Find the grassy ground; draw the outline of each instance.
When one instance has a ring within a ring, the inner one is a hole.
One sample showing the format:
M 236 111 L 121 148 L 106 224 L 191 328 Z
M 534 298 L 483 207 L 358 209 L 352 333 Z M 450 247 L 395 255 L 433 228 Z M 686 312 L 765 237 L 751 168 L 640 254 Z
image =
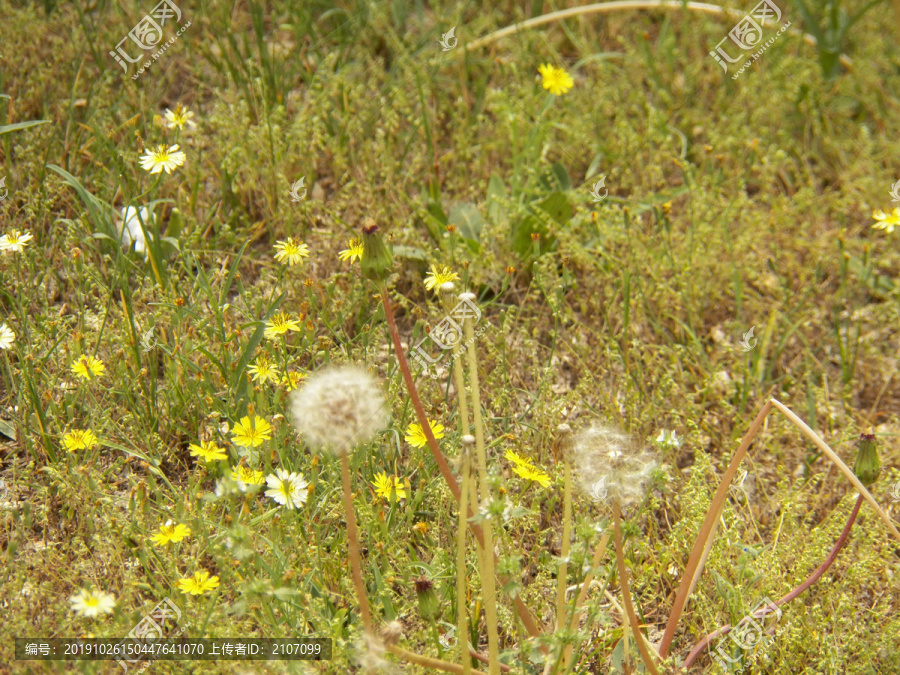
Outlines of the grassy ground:
M 11 636 L 123 636 L 166 596 L 183 611 L 190 637 L 330 636 L 335 658 L 329 663 L 158 662 L 151 672 L 354 672 L 362 628 L 349 568 L 339 461 L 313 453 L 292 424 L 287 386 L 253 379 L 248 371 L 264 355 L 280 372 L 313 373 L 328 364 L 365 364 L 382 380 L 391 411 L 390 428 L 351 457 L 366 585 L 377 623 L 400 620 L 406 649 L 457 661 L 435 638 L 456 624 L 455 502 L 430 453 L 403 440 L 415 417 L 375 291 L 356 263 L 338 258 L 367 217 L 376 221 L 395 246 L 391 294 L 404 342 L 413 346 L 445 313 L 423 282 L 430 264 L 447 264 L 477 296 L 487 330 L 476 340 L 493 495 L 522 508 L 520 516 L 495 527 L 497 550 L 543 630 L 552 633 L 562 532 L 563 472 L 552 449 L 558 424 L 612 423 L 655 452 L 660 466 L 642 503 L 626 511 L 627 559 L 635 602 L 650 641 L 658 644 L 693 544 L 725 467 L 762 404 L 773 395 L 807 421 L 852 467 L 859 433 L 874 427 L 884 468 L 871 493 L 896 521 L 898 482 L 898 235 L 872 228 L 872 210 L 890 210 L 900 124 L 900 61 L 896 15 L 882 3 L 852 27 L 844 45 L 854 69 L 826 81 L 815 49 L 787 32 L 735 81 L 708 56 L 737 20 L 680 11 L 618 12 L 545 25 L 464 54 L 461 45 L 515 22 L 563 7 L 561 3 L 457 3 L 431 9 L 409 2 L 182 2 L 184 33 L 135 81 L 108 55 L 153 3 L 48 2 L 0 6 L 0 124 L 47 120 L 0 136 L 0 171 L 9 194 L 0 204 L 1 227 L 34 235 L 23 251 L 0 253 L 0 316 L 17 338 L 2 354 L 0 533 L 4 622 L 0 672 L 120 672 L 111 662 L 15 662 Z M 702 636 L 747 614 L 764 597 L 784 596 L 823 561 L 845 523 L 857 494 L 840 472 L 782 416 L 772 412 L 743 465 L 745 480 L 728 499 L 709 560 L 678 628 L 672 653 L 680 662 Z M 819 583 L 783 608 L 776 638 L 744 673 L 891 673 L 900 661 L 900 547 L 865 504 L 846 545 Z M 619 672 L 626 629 L 611 543 L 596 577 L 609 585 L 590 592 L 573 673 Z M 313 489 L 302 509 L 289 511 L 262 494 L 215 497 L 216 482 L 241 461 L 268 474 L 278 467 L 302 473 Z M 601 532 L 611 529 L 610 508 L 576 492 L 568 585 L 579 584 Z M 156 225 L 171 238 L 144 256 L 118 246 L 109 210 L 155 202 Z M 420 375 L 417 384 L 429 418 L 446 426 L 441 449 L 456 458 L 461 435 L 454 387 Z M 498 618 L 502 659 L 517 673 L 541 673 L 540 655 L 503 596 Z M 468 556 L 472 641 L 488 653 L 476 549 L 470 540 Z M 144 147 L 178 143 L 188 159 L 170 174 L 150 174 L 137 163 Z M 249 453 L 233 441 L 232 429 L 252 408 L 273 427 L 272 438 Z M 115 611 L 88 619 L 73 611 L 67 598 L 90 587 L 115 595 Z M 423 575 L 434 583 L 443 610 L 437 625 L 421 618 L 413 581 Z M 538 65 L 564 66 L 575 82 L 558 98 L 542 89 Z M 529 457 L 551 477 L 548 488 L 512 473 L 506 450 Z M 309 245 L 309 258 L 291 267 L 275 259 L 275 243 L 289 237 Z M 189 596 L 175 584 L 199 569 L 219 577 L 218 588 Z M 196 129 L 167 129 L 157 117 L 181 103 L 195 113 Z M 397 476 L 408 498 L 394 503 L 375 493 L 373 482 L 380 472 Z M 263 337 L 264 322 L 286 311 L 301 329 L 273 340 Z M 185 540 L 162 547 L 150 539 L 168 519 L 191 528 Z M 188 448 L 204 439 L 218 442 L 230 459 L 204 465 Z M 85 381 L 71 367 L 84 354 L 102 360 L 105 373 Z M 74 429 L 92 429 L 97 446 L 68 452 L 63 440 Z M 459 46 L 443 52 L 438 40 L 454 25 Z M 589 191 L 602 175 L 609 197 L 595 204 Z M 783 2 L 784 20 L 803 26 L 798 7 Z M 307 196 L 294 202 L 287 192 L 302 175 Z M 661 430 L 677 431 L 681 445 L 656 442 Z M 424 671 L 390 657 L 399 672 Z M 695 671 L 718 669 L 703 655 Z M 749 352 L 739 341 L 753 327 Z

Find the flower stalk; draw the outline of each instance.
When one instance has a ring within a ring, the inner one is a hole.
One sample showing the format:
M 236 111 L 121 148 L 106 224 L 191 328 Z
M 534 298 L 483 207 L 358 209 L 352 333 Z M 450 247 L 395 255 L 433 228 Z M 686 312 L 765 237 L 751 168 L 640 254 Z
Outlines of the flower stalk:
M 490 662 L 489 671 L 491 675 L 499 675 L 499 641 L 497 617 L 496 586 L 492 525 L 490 518 L 483 521 L 484 545 L 482 552 L 482 566 L 485 614 L 487 624 Z M 464 330 L 468 344 L 467 355 L 472 394 L 472 401 L 478 468 L 479 496 L 483 506 L 489 505 L 491 499 L 488 483 L 488 474 L 484 438 L 483 421 L 481 412 L 476 352 L 474 342 L 474 330 L 471 317 L 467 316 L 464 321 Z M 459 298 L 475 301 L 476 297 L 470 293 L 462 293 Z
M 775 602 L 754 612 L 753 618 L 763 618 L 773 606 L 777 608 L 793 600 L 815 583 L 833 563 L 839 552 L 846 542 L 852 527 L 855 522 L 864 498 L 863 495 L 859 495 L 848 520 L 841 534 L 824 562 L 802 583 L 790 592 Z M 730 632 L 732 627 L 729 623 L 708 635 L 695 646 L 686 659 L 682 667 L 688 669 L 711 641 Z
M 618 501 L 614 499 L 612 503 L 614 526 L 614 538 L 620 585 L 625 611 L 633 634 L 643 661 L 649 672 L 653 675 L 658 675 L 658 671 L 640 629 L 631 599 L 627 578 L 627 571 L 625 565 L 623 540 L 621 524 L 621 514 Z

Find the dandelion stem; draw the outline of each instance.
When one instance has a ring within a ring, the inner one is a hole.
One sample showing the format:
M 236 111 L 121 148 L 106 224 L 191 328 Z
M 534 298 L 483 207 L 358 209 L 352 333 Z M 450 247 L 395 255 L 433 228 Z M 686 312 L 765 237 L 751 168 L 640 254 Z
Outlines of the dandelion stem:
M 467 520 L 466 516 L 470 483 L 470 444 L 471 436 L 464 436 L 461 451 L 461 478 L 462 482 L 457 535 L 457 588 L 458 636 L 462 669 L 462 675 L 470 675 L 471 667 L 471 660 L 468 655 L 467 585 L 466 580 L 466 540 Z
M 574 604 L 573 615 L 570 622 L 570 630 L 574 630 L 582 614 L 580 611 L 594 578 L 593 570 L 587 574 Z M 606 532 L 596 547 L 592 561 L 592 570 L 598 566 L 607 546 L 611 536 L 609 532 Z M 572 658 L 573 646 L 569 644 L 566 648 L 563 661 L 563 673 L 567 672 L 569 668 L 569 664 Z
M 374 635 L 373 627 L 367 597 L 362 575 L 357 535 L 357 527 L 352 497 L 348 453 L 344 452 L 341 457 L 343 492 L 343 497 L 347 526 L 351 566 L 354 583 L 356 587 L 356 592 L 366 632 L 370 635 Z
M 864 497 L 860 494 L 848 520 L 842 532 L 825 561 L 802 583 L 793 590 L 772 604 L 757 610 L 753 614 L 753 618 L 763 618 L 773 606 L 778 607 L 790 602 L 814 584 L 833 563 L 847 539 L 861 507 Z M 686 669 L 690 667 L 696 659 L 712 640 L 729 633 L 733 627 L 729 624 L 708 635 L 694 647 L 686 659 L 682 667 Z
M 482 571 L 485 600 L 485 616 L 487 625 L 490 661 L 489 668 L 491 675 L 499 675 L 499 639 L 497 627 L 496 584 L 493 553 L 492 524 L 490 519 L 485 519 L 483 523 L 484 539 L 485 543 L 482 552 Z M 472 393 L 472 402 L 479 477 L 480 499 L 483 506 L 489 505 L 491 498 L 488 485 L 488 475 L 484 439 L 483 423 L 480 406 L 479 381 L 476 354 L 474 343 L 474 331 L 471 317 L 465 317 L 464 328 L 468 345 L 468 362 Z
M 380 289 L 385 314 L 399 366 L 416 414 L 418 422 L 422 428 L 430 449 L 447 484 L 456 499 L 460 503 L 460 487 L 451 472 L 444 456 L 440 449 L 429 424 L 407 361 L 403 351 L 402 345 L 386 286 L 382 285 Z M 526 629 L 534 637 L 539 637 L 541 633 L 529 609 L 518 594 L 514 600 L 516 610 Z M 479 545 L 484 546 L 484 535 L 481 527 L 474 523 L 468 523 Z M 538 647 L 544 654 L 550 651 L 545 644 Z
M 621 525 L 621 514 L 618 502 L 615 498 L 612 502 L 614 525 L 614 538 L 620 585 L 624 606 L 630 625 L 633 634 L 643 661 L 649 672 L 653 675 L 659 675 L 648 648 L 644 641 L 634 610 L 627 581 L 627 571 L 625 566 L 623 540 Z

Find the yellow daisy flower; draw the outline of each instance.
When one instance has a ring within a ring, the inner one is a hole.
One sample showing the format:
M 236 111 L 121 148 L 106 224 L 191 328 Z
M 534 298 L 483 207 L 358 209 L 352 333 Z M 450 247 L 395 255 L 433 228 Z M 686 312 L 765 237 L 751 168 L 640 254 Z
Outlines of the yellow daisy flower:
M 527 480 L 535 481 L 543 487 L 549 487 L 551 481 L 549 476 L 541 470 L 535 467 L 526 465 L 519 464 L 513 467 L 514 473 Z
M 74 429 L 64 434 L 63 444 L 68 452 L 73 452 L 76 450 L 88 450 L 96 446 L 98 442 L 97 438 L 91 430 Z
M 174 112 L 167 108 L 165 116 L 168 121 L 167 128 L 176 128 L 180 130 L 187 124 L 191 128 L 195 128 L 197 124 L 190 119 L 194 116 L 194 113 L 185 108 L 181 103 L 178 103 Z
M 510 461 L 519 466 L 532 467 L 533 465 L 532 461 L 519 455 L 511 450 L 507 450 L 504 456 Z
M 289 331 L 300 331 L 301 329 L 297 320 L 290 319 L 287 313 L 283 312 L 277 312 L 266 324 L 266 329 L 264 334 L 267 339 L 272 339 Z
M 218 447 L 213 441 L 203 441 L 199 446 L 195 444 L 189 444 L 190 456 L 200 457 L 206 462 L 227 459 L 227 455 L 223 449 Z
M 281 240 L 277 241 L 274 247 L 277 251 L 274 257 L 280 262 L 286 262 L 289 266 L 293 266 L 309 256 L 308 246 L 304 243 L 293 242 L 293 238 L 290 237 L 285 240 Z
M 199 570 L 193 576 L 178 580 L 175 585 L 183 592 L 194 595 L 199 595 L 212 590 L 219 586 L 219 576 L 210 576 L 206 570 Z
M 243 417 L 241 421 L 234 426 L 232 430 L 233 436 L 232 441 L 239 445 L 247 447 L 256 447 L 260 445 L 265 441 L 271 439 L 272 426 L 266 420 L 258 416 L 254 415 L 252 419 L 248 416 Z
M 445 265 L 436 265 L 432 264 L 430 272 L 426 275 L 425 286 L 427 290 L 434 290 L 437 295 L 440 291 L 440 287 L 445 283 L 459 280 L 458 274 Z
M 161 546 L 170 543 L 175 543 L 179 542 L 191 534 L 190 528 L 183 524 L 174 524 L 172 520 L 168 520 L 164 525 L 162 525 L 157 533 L 150 537 L 156 544 Z
M 100 360 L 88 355 L 82 355 L 71 367 L 74 374 L 84 379 L 89 380 L 95 376 L 100 377 L 105 371 L 105 366 Z
M 288 391 L 292 391 L 296 389 L 306 376 L 305 374 L 292 371 L 288 371 L 282 378 L 280 384 L 284 386 Z
M 873 211 L 872 217 L 879 222 L 873 225 L 873 228 L 879 229 L 883 229 L 889 234 L 893 232 L 894 228 L 900 226 L 900 208 L 894 208 L 892 213 L 888 214 L 880 210 Z
M 252 376 L 253 381 L 258 381 L 265 382 L 269 380 L 276 383 L 278 382 L 278 374 L 277 370 L 266 356 L 262 355 L 257 358 L 255 363 L 247 369 Z
M 405 489 L 401 484 L 398 478 L 394 477 L 388 477 L 382 472 L 376 475 L 376 480 L 372 483 L 375 487 L 376 494 L 390 501 L 398 501 L 407 497 Z
M 357 238 L 351 238 L 348 243 L 348 249 L 340 251 L 339 255 L 340 261 L 345 261 L 349 260 L 351 264 L 356 260 L 361 260 L 364 250 L 364 246 L 361 240 Z
M 143 168 L 152 174 L 161 173 L 164 169 L 167 174 L 171 174 L 174 169 L 183 165 L 186 160 L 186 156 L 184 152 L 180 151 L 178 145 L 173 145 L 167 148 L 163 143 L 154 150 L 149 147 L 145 149 L 145 155 L 140 158 L 140 163 Z
M 428 443 L 422 426 L 416 423 L 411 423 L 406 430 L 405 440 L 413 446 L 419 448 L 423 447 Z M 444 437 L 444 426 L 434 421 L 429 420 L 429 425 L 436 440 Z
M 262 471 L 256 471 L 246 466 L 241 465 L 237 467 L 232 467 L 231 477 L 236 481 L 250 485 L 262 485 L 265 481 L 264 476 Z
M 542 78 L 542 86 L 554 95 L 559 96 L 567 92 L 573 86 L 574 82 L 570 75 L 564 69 L 555 67 L 546 63 L 538 68 Z
M 23 233 L 18 230 L 14 229 L 0 237 L 0 251 L 5 251 L 22 252 L 25 246 L 34 236 L 30 233 Z

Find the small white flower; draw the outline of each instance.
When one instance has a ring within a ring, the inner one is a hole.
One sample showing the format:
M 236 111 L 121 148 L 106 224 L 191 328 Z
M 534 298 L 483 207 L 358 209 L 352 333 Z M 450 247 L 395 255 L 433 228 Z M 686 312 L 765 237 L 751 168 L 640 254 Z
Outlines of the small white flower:
M 381 389 L 376 380 L 362 368 L 352 367 L 332 367 L 311 376 L 292 394 L 292 410 L 294 423 L 308 444 L 314 448 L 325 449 L 340 455 L 350 452 L 358 446 L 370 440 L 387 424 L 388 414 Z
M 91 617 L 99 615 L 112 613 L 115 603 L 115 596 L 101 591 L 88 591 L 83 589 L 77 594 L 68 598 L 73 610 L 85 617 Z
M 677 431 L 670 432 L 666 430 L 661 430 L 658 436 L 655 440 L 656 443 L 666 447 L 675 448 L 681 447 L 683 440 L 677 437 Z
M 146 253 L 146 241 L 140 225 L 141 220 L 144 226 L 150 233 L 151 226 L 154 221 L 154 217 L 149 208 L 145 207 L 138 209 L 132 206 L 121 209 L 123 221 L 117 221 L 117 228 L 122 245 L 128 248 L 134 241 L 136 253 Z
M 301 475 L 293 472 L 289 473 L 281 469 L 277 469 L 275 474 L 271 474 L 266 477 L 266 482 L 270 489 L 266 490 L 265 494 L 280 504 L 285 505 L 290 509 L 301 507 L 306 501 L 308 494 L 308 484 Z
M 0 349 L 9 350 L 14 342 L 15 338 L 14 332 L 9 328 L 5 322 L 0 327 Z

